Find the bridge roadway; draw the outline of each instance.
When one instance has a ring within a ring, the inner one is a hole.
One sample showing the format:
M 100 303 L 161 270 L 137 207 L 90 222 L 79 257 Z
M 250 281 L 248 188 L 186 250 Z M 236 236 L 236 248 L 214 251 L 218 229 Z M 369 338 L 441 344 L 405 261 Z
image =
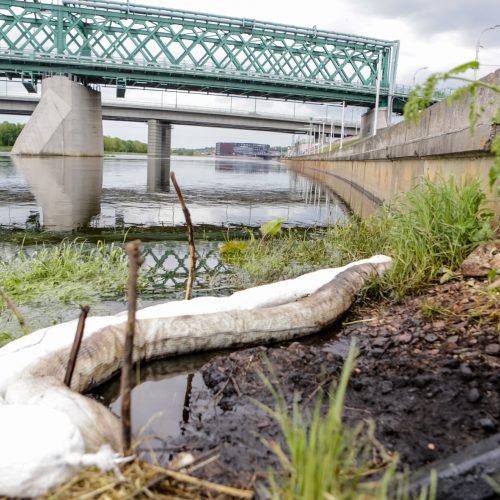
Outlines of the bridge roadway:
M 102 119 L 107 120 L 134 122 L 146 122 L 153 120 L 179 125 L 203 126 L 301 134 L 305 134 L 311 122 L 311 118 L 301 117 L 292 117 L 275 114 L 266 114 L 238 111 L 231 112 L 227 110 L 190 107 L 161 107 L 122 101 L 123 102 L 102 102 Z M 39 101 L 38 98 L 18 96 L 0 96 L 0 114 L 19 115 L 31 115 Z M 353 123 L 345 123 L 345 135 L 355 135 L 357 130 Z M 340 121 L 335 121 L 335 135 L 340 136 Z M 325 134 L 329 135 L 330 127 L 330 122 L 325 122 Z M 318 123 L 319 119 L 313 119 L 313 123 Z

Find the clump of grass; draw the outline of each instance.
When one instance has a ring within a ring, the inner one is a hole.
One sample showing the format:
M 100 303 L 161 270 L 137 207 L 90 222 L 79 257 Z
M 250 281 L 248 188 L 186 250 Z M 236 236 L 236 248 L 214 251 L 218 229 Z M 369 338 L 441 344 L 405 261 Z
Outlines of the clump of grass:
M 389 296 L 398 300 L 410 291 L 419 289 L 437 281 L 443 273 L 457 270 L 466 256 L 479 244 L 495 237 L 491 225 L 494 214 L 481 208 L 486 198 L 477 181 L 461 184 L 452 180 L 435 183 L 425 181 L 413 191 L 401 195 L 392 206 L 383 207 L 380 212 L 364 220 L 353 218 L 350 222 L 332 226 L 325 230 L 302 233 L 291 231 L 273 238 L 249 241 L 248 246 L 224 256 L 229 263 L 239 267 L 247 273 L 251 282 L 257 284 L 290 277 L 321 267 L 339 266 L 377 254 L 386 254 L 394 259 L 393 268 L 380 280 L 371 283 L 369 293 L 374 296 Z
M 410 290 L 415 290 L 434 282 L 445 272 L 457 270 L 465 258 L 479 243 L 489 240 L 495 236 L 491 226 L 493 214 L 482 207 L 487 198 L 476 181 L 460 185 L 452 179 L 446 182 L 433 183 L 427 180 L 419 187 L 401 197 L 394 208 L 385 210 L 388 221 L 388 232 L 385 250 L 394 260 L 394 265 L 384 278 L 383 288 L 399 298 Z
M 304 418 L 296 396 L 291 413 L 283 396 L 264 375 L 263 381 L 273 393 L 277 406 L 275 410 L 259 405 L 279 423 L 287 445 L 286 451 L 275 441 L 267 443 L 278 457 L 282 467 L 282 472 L 278 477 L 274 471 L 269 471 L 268 478 L 269 486 L 264 488 L 264 498 L 291 500 L 299 498 L 303 500 L 330 499 L 344 500 L 359 499 L 373 500 L 390 498 L 408 498 L 402 479 L 395 474 L 399 456 L 389 454 L 375 438 L 373 424 L 360 424 L 353 428 L 348 428 L 343 421 L 345 397 L 349 380 L 353 370 L 356 351 L 352 344 L 337 387 L 329 397 L 326 414 L 322 414 L 322 400 L 318 399 L 311 416 Z M 435 478 L 430 493 L 429 498 L 435 498 Z M 424 489 L 419 498 L 428 498 Z
M 95 246 L 76 241 L 64 241 L 54 246 L 42 246 L 29 253 L 24 249 L 8 260 L 0 260 L 0 286 L 17 304 L 36 304 L 47 301 L 74 302 L 94 302 L 100 298 L 122 296 L 126 285 L 126 256 L 120 247 L 99 242 Z

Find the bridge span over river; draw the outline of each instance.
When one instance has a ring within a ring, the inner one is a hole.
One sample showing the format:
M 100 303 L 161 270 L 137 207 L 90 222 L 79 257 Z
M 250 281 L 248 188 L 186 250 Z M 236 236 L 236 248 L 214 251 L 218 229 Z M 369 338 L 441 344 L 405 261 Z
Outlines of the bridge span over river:
M 35 92 L 41 80 L 45 88 L 40 103 L 13 150 L 13 154 L 102 155 L 102 131 L 99 126 L 103 111 L 100 106 L 100 94 L 92 90 L 91 85 L 110 85 L 115 87 L 117 97 L 125 97 L 128 88 L 165 89 L 308 102 L 339 103 L 375 109 L 375 121 L 379 110 L 390 115 L 391 110 L 401 112 L 409 90 L 396 85 L 399 42 L 268 22 L 139 5 L 111 0 L 60 0 L 53 2 L 34 0 L 0 0 L 0 75 L 21 81 L 28 92 Z M 168 116 L 150 127 L 150 137 L 159 155 L 166 152 L 174 116 Z M 77 131 L 83 140 L 72 140 Z M 248 128 L 258 127 L 247 119 Z

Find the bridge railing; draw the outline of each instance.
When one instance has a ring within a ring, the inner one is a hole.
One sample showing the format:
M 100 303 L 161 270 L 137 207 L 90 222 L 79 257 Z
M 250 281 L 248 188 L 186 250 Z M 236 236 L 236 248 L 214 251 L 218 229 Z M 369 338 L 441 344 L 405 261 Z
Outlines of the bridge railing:
M 133 61 L 116 57 L 102 57 L 67 54 L 59 54 L 55 52 L 41 52 L 30 50 L 16 50 L 0 47 L 0 59 L 9 59 L 54 63 L 76 62 L 85 66 L 99 67 L 104 69 L 111 64 L 114 69 L 124 69 L 155 70 L 160 72 L 177 73 L 194 73 L 198 76 L 204 75 L 243 78 L 251 76 L 253 80 L 260 80 L 268 83 L 270 80 L 309 84 L 316 86 L 344 89 L 348 89 L 353 92 L 373 93 L 373 86 L 356 81 L 350 82 L 344 82 L 340 79 L 328 80 L 320 77 L 316 78 L 299 77 L 283 74 L 263 74 L 255 70 L 240 70 L 229 67 L 221 68 L 211 64 L 198 65 L 185 63 L 175 64 L 170 63 L 166 60 L 153 62 L 137 57 Z M 385 86 L 381 86 L 381 91 L 386 93 L 390 90 Z M 53 73 L 61 73 L 56 68 Z

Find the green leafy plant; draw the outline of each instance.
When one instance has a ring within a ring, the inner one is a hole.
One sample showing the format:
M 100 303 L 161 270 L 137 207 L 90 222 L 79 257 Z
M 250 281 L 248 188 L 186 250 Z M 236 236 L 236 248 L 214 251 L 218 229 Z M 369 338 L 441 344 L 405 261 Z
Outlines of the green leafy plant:
M 262 225 L 260 229 L 263 238 L 267 238 L 275 236 L 280 233 L 285 219 L 279 218 L 267 222 Z

